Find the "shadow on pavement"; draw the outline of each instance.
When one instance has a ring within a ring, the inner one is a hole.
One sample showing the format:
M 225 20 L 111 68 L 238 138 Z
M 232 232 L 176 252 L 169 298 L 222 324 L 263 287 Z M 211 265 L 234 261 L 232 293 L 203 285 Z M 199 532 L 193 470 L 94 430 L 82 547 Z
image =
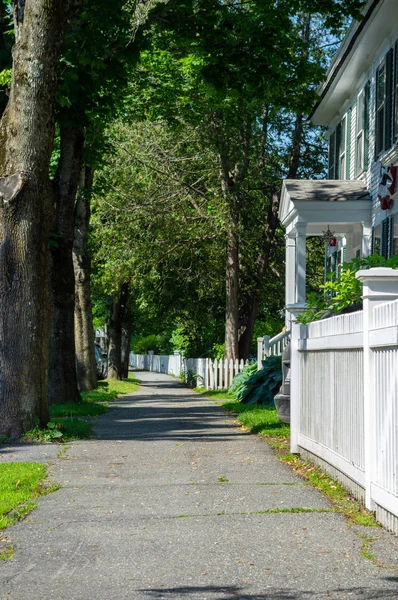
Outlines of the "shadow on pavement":
M 130 400 L 127 405 L 123 407 L 123 401 L 119 401 L 117 406 L 112 406 L 107 414 L 96 421 L 95 432 L 99 439 L 125 439 L 145 441 L 166 440 L 203 439 L 207 441 L 227 440 L 235 439 L 239 436 L 248 435 L 240 431 L 231 423 L 220 420 L 220 415 L 223 411 L 218 406 L 184 406 L 177 403 L 173 406 L 166 406 L 162 403 L 159 407 L 140 402 L 137 396 L 137 402 L 132 405 Z M 172 402 L 173 396 L 168 396 L 167 401 Z M 142 400 L 148 400 L 147 396 Z
M 350 598 L 372 600 L 393 599 L 397 598 L 397 591 L 392 589 L 346 588 L 342 588 L 320 591 L 303 591 L 275 588 L 268 588 L 266 592 L 258 593 L 253 593 L 245 591 L 241 588 L 236 586 L 200 586 L 196 587 L 186 587 L 140 590 L 141 593 L 152 598 L 185 598 L 190 596 L 199 597 L 198 594 L 207 599 L 216 598 L 220 600 L 307 600 L 325 598 L 337 599 L 344 598 Z M 385 578 L 388 579 L 397 579 L 395 578 Z

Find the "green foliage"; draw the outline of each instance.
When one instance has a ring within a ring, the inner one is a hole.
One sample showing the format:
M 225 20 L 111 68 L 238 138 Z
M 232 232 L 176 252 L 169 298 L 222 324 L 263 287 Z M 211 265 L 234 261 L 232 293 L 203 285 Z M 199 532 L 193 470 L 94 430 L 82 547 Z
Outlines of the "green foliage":
M 188 387 L 193 388 L 197 388 L 199 382 L 203 384 L 203 378 L 199 374 L 195 374 L 192 370 L 188 370 L 185 374 L 185 382 Z
M 133 336 L 131 344 L 131 349 L 134 353 L 139 354 L 146 354 L 150 351 L 152 351 L 156 354 L 170 354 L 172 350 L 171 344 L 168 340 L 169 335 L 166 332 L 161 334 L 152 334 L 144 336 Z
M 10 86 L 11 82 L 12 70 L 10 69 L 5 69 L 1 71 L 0 72 L 0 86 L 6 87 Z
M 355 274 L 362 269 L 367 269 L 375 267 L 388 267 L 398 269 L 398 257 L 395 256 L 387 259 L 379 255 L 375 254 L 366 258 L 356 258 L 351 261 L 344 264 L 339 276 L 331 275 L 324 284 L 320 285 L 321 293 L 314 292 L 307 294 L 307 303 L 308 309 L 297 318 L 297 322 L 305 324 L 318 319 L 329 312 L 335 314 L 339 313 L 343 309 L 349 306 L 362 302 L 362 286 Z
M 237 399 L 244 404 L 255 404 L 272 405 L 274 398 L 278 391 L 282 380 L 281 357 L 269 357 L 263 364 L 263 368 L 259 371 L 255 372 L 245 380 L 243 386 L 240 386 L 234 394 Z
M 224 359 L 225 353 L 225 343 L 219 344 L 217 344 L 217 343 L 213 345 L 213 351 L 212 356 L 209 357 L 215 360 L 219 360 Z
M 37 505 L 32 500 L 55 489 L 55 486 L 51 487 L 47 487 L 42 484 L 46 476 L 46 469 L 45 465 L 37 463 L 2 463 L 0 466 L 0 530 L 22 518 Z
M 257 362 L 251 365 L 248 365 L 239 373 L 234 377 L 231 385 L 228 390 L 228 394 L 232 394 L 236 398 L 240 397 L 239 396 L 244 390 L 248 379 L 257 372 Z
M 237 420 L 246 428 L 251 432 L 259 435 L 263 437 L 274 438 L 285 438 L 289 436 L 290 430 L 289 425 L 281 422 L 278 417 L 275 407 L 255 404 L 247 405 L 237 401 L 232 402 L 226 402 L 221 405 L 229 412 L 238 415 Z

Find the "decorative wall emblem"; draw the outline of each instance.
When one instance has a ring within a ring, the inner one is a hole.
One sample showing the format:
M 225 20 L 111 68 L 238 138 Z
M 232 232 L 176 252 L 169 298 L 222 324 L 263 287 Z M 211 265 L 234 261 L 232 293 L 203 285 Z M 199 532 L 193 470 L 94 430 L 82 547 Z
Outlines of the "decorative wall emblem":
M 396 190 L 397 177 L 398 173 L 398 167 L 390 165 L 391 166 L 385 167 L 381 166 L 380 180 L 379 184 L 378 193 L 378 198 L 380 202 L 380 206 L 382 210 L 387 210 L 391 209 L 394 203 L 392 197 Z

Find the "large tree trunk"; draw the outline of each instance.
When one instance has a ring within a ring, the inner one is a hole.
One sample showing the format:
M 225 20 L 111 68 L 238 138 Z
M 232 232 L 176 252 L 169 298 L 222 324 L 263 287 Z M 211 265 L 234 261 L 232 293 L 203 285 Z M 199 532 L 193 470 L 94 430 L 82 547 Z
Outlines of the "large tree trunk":
M 84 135 L 77 129 L 61 127 L 61 151 L 60 160 L 54 183 L 54 188 L 56 203 L 56 213 L 54 225 L 55 240 L 51 253 L 52 262 L 51 279 L 53 298 L 53 314 L 51 328 L 49 360 L 49 404 L 55 403 L 78 402 L 80 398 L 77 382 L 76 368 L 74 319 L 75 291 L 75 279 L 72 255 L 74 232 L 75 201 L 81 167 L 84 145 Z
M 48 279 L 48 239 L 53 216 L 53 201 L 49 170 L 54 131 L 53 117 L 56 86 L 56 76 L 68 3 L 63 0 L 31 0 L 25 3 L 14 3 L 16 43 L 13 50 L 13 75 L 9 101 L 0 124 L 0 380 L 0 433 L 15 437 L 34 425 L 36 416 L 43 425 L 48 421 L 48 355 L 50 320 L 50 303 Z
M 238 339 L 239 317 L 239 262 L 238 237 L 235 225 L 233 225 L 228 233 L 226 252 L 226 305 L 225 328 L 225 358 L 234 360 L 238 358 Z
M 75 230 L 73 250 L 73 260 L 75 279 L 75 336 L 76 358 L 78 385 L 81 391 L 94 389 L 97 384 L 97 373 L 94 349 L 94 331 L 93 326 L 90 282 L 91 272 L 91 260 L 88 248 L 88 243 L 90 212 L 90 191 L 93 179 L 93 169 L 87 168 L 81 173 L 81 189 L 77 196 L 75 219 Z
M 130 348 L 132 329 L 132 320 L 130 311 L 126 309 L 122 323 L 122 331 L 121 354 L 121 370 L 122 378 L 128 378 L 129 366 Z
M 245 360 L 249 358 L 255 322 L 258 315 L 259 297 L 251 295 L 247 297 L 247 298 L 243 308 L 239 312 L 239 341 L 238 345 L 240 358 Z
M 109 328 L 108 366 L 108 379 L 121 379 L 122 377 L 121 357 L 122 341 L 122 325 L 128 294 L 128 284 L 124 283 L 120 287 L 119 291 L 113 298 L 112 311 Z

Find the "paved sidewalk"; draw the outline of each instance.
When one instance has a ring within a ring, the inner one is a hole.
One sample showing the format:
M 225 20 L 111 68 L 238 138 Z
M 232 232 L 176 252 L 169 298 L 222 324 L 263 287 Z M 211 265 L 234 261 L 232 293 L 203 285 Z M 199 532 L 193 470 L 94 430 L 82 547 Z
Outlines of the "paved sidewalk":
M 53 459 L 50 470 L 54 479 L 62 484 L 62 489 L 38 501 L 40 506 L 24 521 L 3 532 L 15 544 L 16 552 L 12 560 L 0 562 L 0 600 L 134 600 L 138 599 L 237 600 L 298 600 L 360 598 L 368 600 L 398 598 L 398 568 L 398 543 L 398 539 L 381 529 L 364 529 L 365 534 L 379 538 L 372 545 L 372 552 L 391 568 L 378 567 L 359 553 L 362 541 L 343 516 L 329 511 L 333 508 L 323 495 L 309 486 L 276 458 L 270 449 L 260 438 L 241 432 L 222 409 L 164 375 L 138 372 L 142 385 L 138 393 L 121 399 L 95 423 L 98 439 L 71 444 L 65 459 Z M 306 513 L 266 513 L 270 509 L 299 508 L 314 510 Z M 17 447 L 13 460 L 21 460 L 24 450 Z

